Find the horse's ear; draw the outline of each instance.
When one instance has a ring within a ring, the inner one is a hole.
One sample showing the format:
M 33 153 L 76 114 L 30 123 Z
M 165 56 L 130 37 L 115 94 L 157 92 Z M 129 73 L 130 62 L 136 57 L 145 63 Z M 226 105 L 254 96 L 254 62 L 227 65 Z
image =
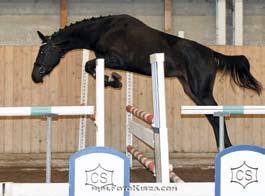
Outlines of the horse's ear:
M 37 31 L 38 35 L 43 42 L 45 42 L 47 39 L 48 38 L 39 31 Z

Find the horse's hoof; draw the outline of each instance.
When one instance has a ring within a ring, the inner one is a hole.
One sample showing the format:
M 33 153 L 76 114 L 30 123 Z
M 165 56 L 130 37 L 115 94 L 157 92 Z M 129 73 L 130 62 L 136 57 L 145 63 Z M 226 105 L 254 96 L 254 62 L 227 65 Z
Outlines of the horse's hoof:
M 111 86 L 113 88 L 117 89 L 121 89 L 122 87 L 122 83 L 118 80 L 113 81 L 109 82 L 109 86 Z
M 121 75 L 115 72 L 112 72 L 111 77 L 115 80 L 121 80 L 122 76 L 121 78 Z

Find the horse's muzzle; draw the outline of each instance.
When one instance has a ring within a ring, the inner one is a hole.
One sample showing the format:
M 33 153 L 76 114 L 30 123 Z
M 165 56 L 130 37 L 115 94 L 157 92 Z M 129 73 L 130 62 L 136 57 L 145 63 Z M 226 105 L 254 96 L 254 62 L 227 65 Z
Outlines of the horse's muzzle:
M 32 73 L 32 78 L 33 82 L 38 83 L 42 83 L 43 82 L 43 78 L 41 77 L 37 77 L 33 74 Z

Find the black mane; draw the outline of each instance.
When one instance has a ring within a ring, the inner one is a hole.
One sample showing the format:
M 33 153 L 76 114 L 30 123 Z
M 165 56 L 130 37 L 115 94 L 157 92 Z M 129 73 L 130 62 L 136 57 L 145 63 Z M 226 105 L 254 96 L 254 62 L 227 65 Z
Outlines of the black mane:
M 66 31 L 70 30 L 74 30 L 73 28 L 78 25 L 84 26 L 84 27 L 89 23 L 93 21 L 94 22 L 98 20 L 100 20 L 112 17 L 112 15 L 107 15 L 109 16 L 102 16 L 96 17 L 86 18 L 80 21 L 76 21 L 75 23 L 70 23 L 72 24 L 67 25 L 63 28 L 61 28 L 57 31 L 55 32 L 50 36 L 51 38 L 52 39 L 60 35 L 60 34 L 65 32 Z

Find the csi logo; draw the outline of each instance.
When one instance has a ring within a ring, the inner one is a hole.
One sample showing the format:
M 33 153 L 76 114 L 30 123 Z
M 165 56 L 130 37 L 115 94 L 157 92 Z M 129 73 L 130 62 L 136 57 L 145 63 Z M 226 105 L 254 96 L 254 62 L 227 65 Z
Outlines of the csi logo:
M 86 181 L 85 185 L 90 185 L 94 187 L 99 188 L 105 187 L 111 185 L 113 185 L 113 171 L 112 171 L 105 169 L 99 164 L 97 167 L 91 170 L 86 170 Z
M 257 184 L 258 180 L 257 178 L 258 174 L 258 168 L 255 168 L 250 166 L 244 161 L 242 165 L 238 167 L 232 168 L 231 169 L 231 183 L 236 183 L 241 185 L 244 189 L 250 184 L 256 182 Z

